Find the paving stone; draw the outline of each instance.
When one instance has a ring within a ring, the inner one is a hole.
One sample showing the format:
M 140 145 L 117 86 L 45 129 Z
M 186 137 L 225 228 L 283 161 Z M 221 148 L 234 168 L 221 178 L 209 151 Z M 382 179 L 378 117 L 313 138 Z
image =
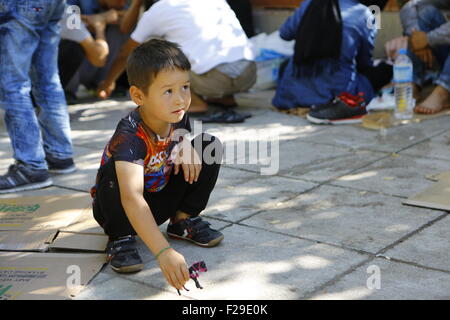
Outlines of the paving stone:
M 432 299 L 441 300 L 446 300 L 450 299 L 450 273 L 428 270 L 401 263 L 379 259 L 376 259 L 367 263 L 341 279 L 335 284 L 325 288 L 311 297 L 315 300 L 323 300 L 327 299 L 336 300 L 427 300 Z M 379 289 L 377 289 L 377 282 L 374 277 L 380 274 Z
M 411 197 L 429 187 L 433 182 L 425 178 L 427 175 L 439 173 L 449 170 L 450 166 L 448 161 L 421 157 L 396 154 L 385 159 L 381 160 L 348 175 L 343 176 L 332 183 L 335 184 L 367 190 L 386 193 L 392 195 L 404 197 Z
M 199 280 L 204 289 L 197 289 L 191 280 L 186 286 L 190 291 L 182 291 L 184 296 L 196 299 L 297 299 L 318 285 L 330 280 L 338 274 L 359 263 L 366 259 L 365 255 L 322 244 L 318 244 L 235 225 L 223 230 L 225 237 L 224 241 L 218 246 L 214 248 L 200 248 L 188 245 L 180 250 L 189 264 L 203 259 L 208 267 L 208 272 L 201 274 Z M 162 289 L 176 291 L 167 284 L 154 260 L 146 265 L 144 270 L 126 278 L 143 282 Z
M 450 253 L 448 249 L 450 248 L 450 239 L 448 234 L 450 226 L 450 217 L 446 216 L 444 219 L 439 221 L 425 229 L 403 242 L 399 244 L 385 253 L 386 256 L 414 263 L 424 266 L 438 269 L 450 271 Z
M 185 300 L 187 298 L 179 297 L 175 290 L 175 294 L 173 293 L 158 289 L 135 282 L 116 276 L 106 281 L 96 285 L 90 285 L 73 298 L 75 300 L 170 300 L 179 299 Z
M 413 207 L 403 206 L 400 199 L 391 197 L 376 193 L 352 190 L 328 186 L 323 186 L 289 201 L 282 203 L 276 208 L 262 212 L 242 222 L 244 224 L 295 236 L 334 244 L 375 253 L 442 214 L 438 211 Z

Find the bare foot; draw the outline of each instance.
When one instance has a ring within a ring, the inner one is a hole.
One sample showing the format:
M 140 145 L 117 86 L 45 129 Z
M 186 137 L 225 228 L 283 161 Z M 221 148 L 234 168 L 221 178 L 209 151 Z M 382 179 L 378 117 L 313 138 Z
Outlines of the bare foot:
M 188 113 L 198 113 L 207 112 L 208 110 L 208 104 L 199 96 L 193 92 L 191 92 L 191 103 Z
M 450 96 L 449 92 L 444 88 L 438 85 L 428 97 L 421 103 L 414 108 L 415 113 L 429 114 L 433 114 L 437 113 L 446 108 L 450 106 L 449 100 Z

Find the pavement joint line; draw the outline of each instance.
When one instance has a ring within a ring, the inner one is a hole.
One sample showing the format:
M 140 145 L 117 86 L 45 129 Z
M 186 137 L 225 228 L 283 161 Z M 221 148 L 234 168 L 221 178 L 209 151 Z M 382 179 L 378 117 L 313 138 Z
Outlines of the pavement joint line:
M 345 271 L 335 276 L 334 277 L 323 284 L 316 287 L 299 297 L 300 300 L 308 300 L 310 299 L 327 288 L 335 284 L 346 276 L 352 273 L 362 266 L 366 264 L 375 259 L 375 257 L 370 257 L 350 267 Z
M 88 194 L 91 192 L 84 190 L 78 189 L 57 184 L 54 184 L 49 187 L 56 187 L 72 191 L 80 192 L 84 193 L 88 193 Z
M 403 200 L 408 199 L 408 197 L 399 195 L 383 193 L 383 192 L 367 190 L 354 187 L 346 186 L 330 183 L 327 184 L 327 186 L 330 186 L 344 189 L 348 189 L 356 191 L 364 192 L 382 195 L 384 196 L 397 198 Z
M 449 215 L 449 214 L 445 212 L 443 213 L 437 217 L 431 220 L 414 230 L 408 233 L 402 237 L 384 248 L 383 248 L 376 253 L 376 255 L 382 255 L 389 250 L 395 247 L 399 244 L 405 241 L 424 230 L 443 219 Z
M 149 287 L 156 290 L 161 291 L 172 294 L 176 296 L 178 296 L 177 295 L 176 291 L 174 292 L 169 289 L 165 288 L 161 288 L 157 286 L 145 282 L 137 279 L 132 278 L 128 278 L 126 275 L 120 274 L 118 272 L 117 277 L 119 278 L 147 287 Z M 183 297 L 187 298 L 191 300 L 199 300 L 188 296 L 183 295 Z M 164 277 L 161 270 L 160 274 Z M 176 290 L 175 288 L 171 288 L 174 290 Z M 167 283 L 169 286 L 168 282 Z
M 445 273 L 450 274 L 450 270 L 447 270 L 433 267 L 427 266 L 417 263 L 410 261 L 405 260 L 396 258 L 394 257 L 388 257 L 381 255 L 380 255 L 376 257 L 378 258 L 399 263 L 408 265 L 422 269 L 428 270 L 431 271 L 441 272 Z
M 276 234 L 288 237 L 313 243 L 318 244 L 323 244 L 331 246 L 337 248 L 345 250 L 354 252 L 362 255 L 371 256 L 375 258 L 376 254 L 371 252 L 356 248 L 349 247 L 344 245 L 325 241 L 314 239 L 298 236 L 268 229 L 261 227 L 254 226 L 245 224 L 246 223 L 234 223 L 234 224 L 242 227 L 246 227 L 275 234 Z

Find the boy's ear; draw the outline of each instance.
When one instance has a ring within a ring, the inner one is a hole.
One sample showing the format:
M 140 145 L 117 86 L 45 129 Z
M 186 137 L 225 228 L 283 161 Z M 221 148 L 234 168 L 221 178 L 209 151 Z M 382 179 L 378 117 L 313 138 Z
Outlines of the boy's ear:
M 139 106 L 143 105 L 144 95 L 144 93 L 137 87 L 133 85 L 129 88 L 130 97 L 133 101 L 134 102 Z

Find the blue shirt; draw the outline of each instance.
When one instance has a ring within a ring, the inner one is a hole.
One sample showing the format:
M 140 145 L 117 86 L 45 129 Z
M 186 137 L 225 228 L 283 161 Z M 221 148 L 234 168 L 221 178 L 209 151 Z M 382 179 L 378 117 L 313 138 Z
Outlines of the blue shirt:
M 339 0 L 343 24 L 343 32 L 341 54 L 338 63 L 338 69 L 335 73 L 326 72 L 314 77 L 296 77 L 294 71 L 294 64 L 293 57 L 290 58 L 283 74 L 278 81 L 277 90 L 272 104 L 281 109 L 288 109 L 300 106 L 310 106 L 316 104 L 324 104 L 329 102 L 336 96 L 343 92 L 347 92 L 355 95 L 362 91 L 367 102 L 374 98 L 374 91 L 368 79 L 356 71 L 361 67 L 373 66 L 372 53 L 377 29 L 367 27 L 367 20 L 373 18 L 369 9 L 355 0 Z M 297 30 L 305 12 L 312 0 L 306 0 L 280 28 L 280 37 L 289 41 L 295 39 Z
M 88 15 L 96 14 L 105 11 L 105 9 L 100 6 L 98 0 L 67 0 L 67 5 L 76 5 L 80 8 L 81 14 Z M 127 9 L 129 5 L 129 1 L 128 1 L 123 9 Z

